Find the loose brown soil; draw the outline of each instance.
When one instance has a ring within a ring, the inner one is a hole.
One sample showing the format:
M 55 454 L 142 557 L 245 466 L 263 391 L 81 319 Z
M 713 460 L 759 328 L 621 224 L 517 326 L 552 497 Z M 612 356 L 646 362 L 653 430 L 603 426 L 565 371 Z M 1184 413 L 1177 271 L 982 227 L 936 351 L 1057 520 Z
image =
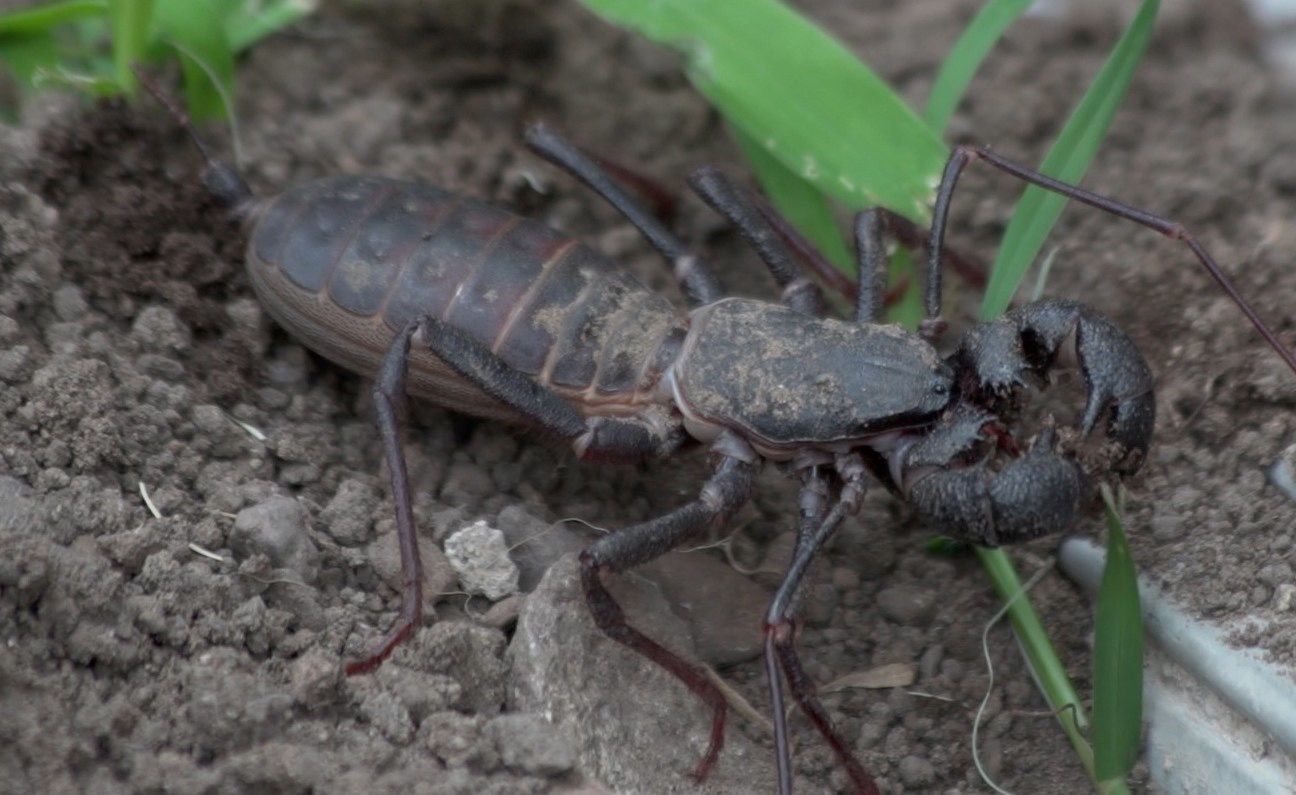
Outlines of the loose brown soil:
M 491 423 L 420 409 L 407 439 L 436 615 L 377 674 L 343 679 L 339 670 L 380 638 L 399 606 L 392 514 L 367 384 L 307 353 L 262 314 L 241 271 L 242 237 L 202 195 L 193 151 L 156 109 L 52 101 L 32 110 L 23 128 L 3 131 L 0 227 L 0 790 L 19 792 L 500 792 L 773 792 L 770 739 L 754 721 L 736 716 L 718 772 L 700 787 L 687 777 L 705 742 L 706 715 L 674 680 L 596 634 L 575 591 L 569 557 L 533 594 L 492 602 L 464 595 L 439 550 L 447 535 L 480 518 L 516 539 L 546 533 L 524 547 L 523 588 L 535 588 L 541 565 L 596 532 L 565 516 L 613 529 L 687 501 L 707 472 L 703 455 L 633 468 L 582 467 L 554 448 Z M 543 117 L 590 147 L 677 187 L 698 163 L 742 169 L 717 117 L 683 80 L 671 56 L 601 23 L 569 0 L 337 4 L 257 49 L 239 69 L 243 172 L 261 195 L 331 172 L 372 172 L 427 181 L 510 205 L 590 241 L 669 292 L 666 270 L 615 214 L 520 146 L 523 124 Z M 1139 567 L 1198 616 L 1220 623 L 1285 666 L 1296 662 L 1292 506 L 1261 473 L 1295 437 L 1296 382 L 1179 245 L 1099 213 L 1072 208 L 1053 240 L 1058 253 L 1047 293 L 1085 300 L 1117 321 L 1144 351 L 1158 378 L 1159 429 L 1148 465 L 1131 484 L 1130 534 Z M 1087 184 L 1193 228 L 1290 344 L 1296 341 L 1289 305 L 1295 292 L 1296 128 L 1291 92 L 1269 72 L 1240 5 L 1172 3 Z M 925 553 L 929 530 L 880 488 L 827 552 L 805 599 L 801 652 L 816 683 L 893 662 L 913 666 L 918 680 L 910 689 L 843 690 L 824 701 L 885 792 L 984 792 L 968 748 L 974 712 L 988 681 L 979 636 L 997 606 L 974 562 Z M 1079 17 L 1019 22 L 976 80 L 952 133 L 1033 162 L 1119 33 L 1121 18 L 1104 5 Z M 763 711 L 766 697 L 755 649 L 768 574 L 743 577 L 716 551 L 686 553 L 655 569 L 655 587 L 625 577 L 644 627 L 720 666 L 722 676 Z M 999 784 L 1016 793 L 1084 793 L 1084 776 L 1020 664 L 1007 629 L 989 632 L 997 682 L 981 733 L 981 759 Z M 806 1 L 802 4 L 917 102 L 976 3 Z M 795 519 L 795 487 L 770 468 L 732 546 L 743 568 L 778 559 Z M 956 199 L 955 245 L 988 258 L 1017 186 L 975 168 Z M 1087 688 L 1090 606 L 1072 585 L 1053 573 L 1033 593 L 1082 693 Z M 728 284 L 739 294 L 771 295 L 756 259 L 697 200 L 684 200 L 677 229 L 723 264 Z M 798 793 L 839 792 L 847 783 L 812 728 L 794 717 Z M 1055 539 L 1016 552 L 1027 572 L 1047 564 Z M 529 634 L 510 648 L 520 608 Z M 152 518 L 139 494 L 144 486 L 162 518 Z M 541 659 L 545 682 L 526 678 Z M 1077 532 L 1099 532 L 1096 513 Z M 257 440 L 229 418 L 260 428 Z

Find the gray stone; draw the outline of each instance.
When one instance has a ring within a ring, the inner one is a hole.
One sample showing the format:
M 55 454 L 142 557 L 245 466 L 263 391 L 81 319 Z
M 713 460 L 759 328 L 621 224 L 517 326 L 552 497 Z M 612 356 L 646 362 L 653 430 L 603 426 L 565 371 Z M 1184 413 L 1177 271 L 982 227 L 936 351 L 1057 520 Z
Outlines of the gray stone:
M 33 498 L 31 490 L 19 480 L 6 476 L 0 476 L 0 529 L 8 532 L 23 533 L 32 531 L 38 528 L 42 520 L 42 513 L 39 502 Z
M 18 383 L 26 381 L 32 374 L 34 370 L 30 347 L 26 345 L 18 345 L 10 349 L 0 351 L 0 380 L 12 383 Z
M 292 662 L 289 669 L 291 691 L 294 703 L 308 711 L 318 710 L 332 703 L 337 695 L 341 672 L 335 659 L 316 650 L 310 650 Z
M 447 711 L 429 716 L 420 727 L 420 732 L 429 751 L 452 770 L 472 764 L 479 768 L 490 769 L 492 758 L 498 756 L 494 742 L 483 737 L 484 720 L 479 716 L 464 715 Z
M 463 688 L 453 677 L 442 674 L 432 674 L 412 670 L 403 666 L 393 665 L 384 667 L 376 678 L 381 681 L 382 687 L 392 693 L 408 712 L 416 724 L 422 723 L 429 715 L 450 709 L 464 698 Z
M 423 607 L 425 614 L 431 615 L 435 614 L 435 603 L 456 589 L 456 575 L 441 549 L 425 538 L 420 538 L 419 551 L 424 576 L 423 589 Z M 398 541 L 395 536 L 394 523 L 389 520 L 385 524 L 387 532 L 380 530 L 378 538 L 365 548 L 364 556 L 375 572 L 390 588 L 399 593 L 405 585 Z M 378 526 L 383 527 L 384 523 L 380 522 Z
M 556 563 L 524 605 L 510 649 L 511 661 L 508 700 L 510 710 L 543 714 L 575 735 L 580 769 L 619 793 L 657 793 L 690 787 L 689 778 L 707 747 L 711 723 L 710 710 L 677 679 L 646 658 L 606 637 L 592 622 L 582 591 L 574 555 Z M 774 779 L 773 760 L 767 749 L 756 747 L 738 732 L 729 731 L 718 764 L 706 784 L 706 792 L 727 794 L 766 792 Z M 634 624 L 664 646 L 689 658 L 687 627 L 669 611 L 657 590 L 641 579 L 622 575 L 611 579 L 620 583 L 615 592 Z M 651 611 L 655 621 L 648 622 L 644 611 Z M 650 622 L 671 631 L 648 627 Z
M 492 600 L 498 600 L 517 592 L 519 588 L 519 570 L 510 558 L 503 533 L 482 521 L 478 521 L 456 532 L 446 539 L 444 549 L 447 559 L 458 575 L 462 589 L 467 593 L 483 595 Z
M 66 284 L 56 289 L 53 295 L 53 304 L 56 314 L 60 320 L 67 321 L 77 320 L 84 316 L 89 308 L 80 288 L 74 284 Z
M 694 552 L 671 552 L 638 570 L 658 584 L 666 596 L 671 610 L 687 623 L 699 659 L 715 666 L 727 666 L 753 659 L 762 653 L 764 640 L 763 621 L 772 593 L 723 561 L 707 554 Z
M 573 744 L 567 732 L 541 716 L 527 713 L 511 713 L 498 716 L 485 725 L 485 734 L 494 740 L 503 764 L 514 771 L 526 774 L 551 777 L 565 773 L 575 767 L 576 759 Z
M 894 622 L 906 626 L 926 626 L 933 618 L 938 606 L 933 592 L 908 585 L 888 586 L 877 593 L 876 601 L 879 609 L 885 617 Z
M 385 690 L 373 690 L 364 697 L 359 706 L 360 715 L 383 734 L 393 744 L 402 746 L 409 744 L 414 735 L 414 724 L 409 712 L 393 693 Z
M 274 566 L 293 570 L 306 584 L 312 584 L 319 574 L 319 553 L 307 532 L 305 511 L 296 500 L 281 496 L 273 496 L 261 503 L 244 509 L 238 513 L 229 537 L 230 548 L 240 557 L 247 557 L 258 553 L 266 555 Z
M 489 716 L 499 713 L 505 702 L 505 680 L 507 672 L 505 653 L 507 641 L 502 631 L 463 621 L 441 621 L 417 632 L 409 642 L 397 650 L 395 659 L 415 670 L 447 676 L 455 680 L 461 689 L 452 707 L 467 712 Z
M 188 349 L 192 341 L 192 332 L 170 308 L 159 306 L 149 306 L 140 311 L 132 327 L 131 334 L 140 341 L 145 349 L 156 352 L 182 351 Z
M 920 757 L 910 755 L 902 758 L 898 766 L 899 777 L 908 788 L 921 788 L 930 786 L 936 780 L 936 774 L 932 763 Z
M 336 494 L 319 515 L 320 526 L 326 534 L 339 544 L 345 546 L 359 546 L 370 538 L 378 505 L 378 501 L 372 490 L 363 480 L 349 479 L 340 483 Z
M 578 553 L 587 545 L 586 541 L 566 527 L 564 523 L 549 524 L 535 517 L 519 506 L 513 505 L 502 509 L 496 520 L 496 526 L 503 532 L 509 548 L 510 557 L 519 568 L 519 588 L 526 593 L 534 590 L 550 566 L 564 555 Z

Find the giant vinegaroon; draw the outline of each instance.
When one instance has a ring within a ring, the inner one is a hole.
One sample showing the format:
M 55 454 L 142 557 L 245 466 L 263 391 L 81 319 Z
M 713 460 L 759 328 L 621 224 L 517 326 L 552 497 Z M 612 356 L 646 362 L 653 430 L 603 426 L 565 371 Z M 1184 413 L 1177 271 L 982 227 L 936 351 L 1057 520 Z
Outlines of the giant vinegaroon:
M 1239 295 L 1207 252 L 1179 225 L 1026 169 L 977 146 L 954 149 L 939 187 L 929 242 L 924 324 L 918 334 L 877 322 L 883 215 L 867 210 L 855 222 L 859 272 L 853 318 L 829 319 L 820 287 L 800 272 L 782 238 L 753 198 L 712 168 L 694 172 L 692 187 L 745 234 L 783 290 L 781 303 L 726 297 L 708 263 L 691 252 L 588 157 L 544 126 L 529 130 L 526 141 L 541 155 L 577 176 L 630 220 L 670 264 L 692 308 L 681 310 L 599 253 L 537 222 L 428 185 L 368 176 L 338 176 L 310 182 L 270 199 L 256 199 L 238 173 L 213 155 L 176 105 L 145 79 L 150 90 L 190 134 L 205 157 L 204 184 L 248 229 L 247 267 L 253 286 L 269 313 L 305 345 L 346 368 L 376 378 L 374 396 L 391 479 L 405 585 L 398 623 L 371 655 L 346 667 L 351 675 L 379 666 L 420 622 L 422 574 L 398 418 L 409 395 L 458 411 L 537 428 L 568 442 L 579 459 L 629 461 L 672 455 L 689 443 L 707 444 L 715 467 L 696 499 L 654 520 L 618 530 L 590 544 L 579 557 L 582 585 L 594 621 L 604 633 L 668 670 L 711 708 L 710 744 L 694 772 L 699 779 L 710 773 L 724 744 L 725 698 L 699 669 L 630 626 L 602 578 L 642 564 L 720 524 L 750 497 L 757 472 L 768 460 L 802 482 L 797 548 L 765 617 L 765 659 L 775 720 L 780 793 L 792 792 L 780 670 L 794 699 L 833 749 L 859 793 L 877 791 L 818 701 L 793 647 L 794 598 L 816 552 L 860 502 L 870 476 L 904 497 L 947 533 L 990 547 L 1064 530 L 1086 509 L 1097 477 L 1133 474 L 1146 456 L 1156 417 L 1152 373 L 1123 331 L 1080 303 L 1040 300 L 970 329 L 945 358 L 933 347 L 945 324 L 940 320 L 942 244 L 950 200 L 961 169 L 979 158 L 1012 175 L 1184 241 L 1294 371 L 1296 361 Z M 1043 380 L 1060 363 L 1079 365 L 1088 399 L 1075 429 L 1044 429 L 1023 454 L 1007 431 L 1027 382 Z

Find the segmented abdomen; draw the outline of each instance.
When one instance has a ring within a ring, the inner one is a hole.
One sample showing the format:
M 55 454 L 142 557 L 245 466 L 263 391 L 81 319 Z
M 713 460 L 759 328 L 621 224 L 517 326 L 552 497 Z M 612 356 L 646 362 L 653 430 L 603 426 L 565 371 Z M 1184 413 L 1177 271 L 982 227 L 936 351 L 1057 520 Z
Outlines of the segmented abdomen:
M 262 209 L 250 238 L 248 259 L 252 281 L 272 315 L 320 353 L 349 368 L 372 374 L 395 332 L 422 314 L 431 314 L 473 334 L 512 366 L 597 414 L 642 401 L 660 375 L 683 332 L 677 311 L 671 304 L 596 251 L 549 228 L 496 207 L 429 186 L 376 177 L 337 176 L 288 191 Z M 410 385 L 418 395 L 453 408 L 496 417 L 471 403 L 481 396 L 428 356 L 413 354 Z

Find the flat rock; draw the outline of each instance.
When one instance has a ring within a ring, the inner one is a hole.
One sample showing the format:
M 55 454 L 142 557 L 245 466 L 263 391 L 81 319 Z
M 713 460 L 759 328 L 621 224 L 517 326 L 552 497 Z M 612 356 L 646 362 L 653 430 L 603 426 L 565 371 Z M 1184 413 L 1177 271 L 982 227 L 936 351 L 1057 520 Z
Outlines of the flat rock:
M 733 665 L 758 657 L 764 648 L 763 621 L 772 593 L 722 561 L 708 554 L 684 552 L 672 552 L 638 570 L 658 584 L 667 598 L 671 610 L 687 623 L 699 659 L 715 666 Z
M 725 747 L 710 778 L 698 786 L 689 776 L 707 747 L 711 716 L 700 700 L 665 670 L 605 636 L 594 624 L 586 605 L 574 555 L 557 562 L 525 602 L 510 649 L 508 709 L 546 715 L 576 738 L 578 768 L 624 795 L 676 792 L 725 794 L 769 791 L 774 781 L 772 751 L 755 746 L 731 727 L 736 718 L 731 711 Z M 687 625 L 672 614 L 656 586 L 634 576 L 618 575 L 614 592 L 633 622 L 665 646 L 693 659 Z

